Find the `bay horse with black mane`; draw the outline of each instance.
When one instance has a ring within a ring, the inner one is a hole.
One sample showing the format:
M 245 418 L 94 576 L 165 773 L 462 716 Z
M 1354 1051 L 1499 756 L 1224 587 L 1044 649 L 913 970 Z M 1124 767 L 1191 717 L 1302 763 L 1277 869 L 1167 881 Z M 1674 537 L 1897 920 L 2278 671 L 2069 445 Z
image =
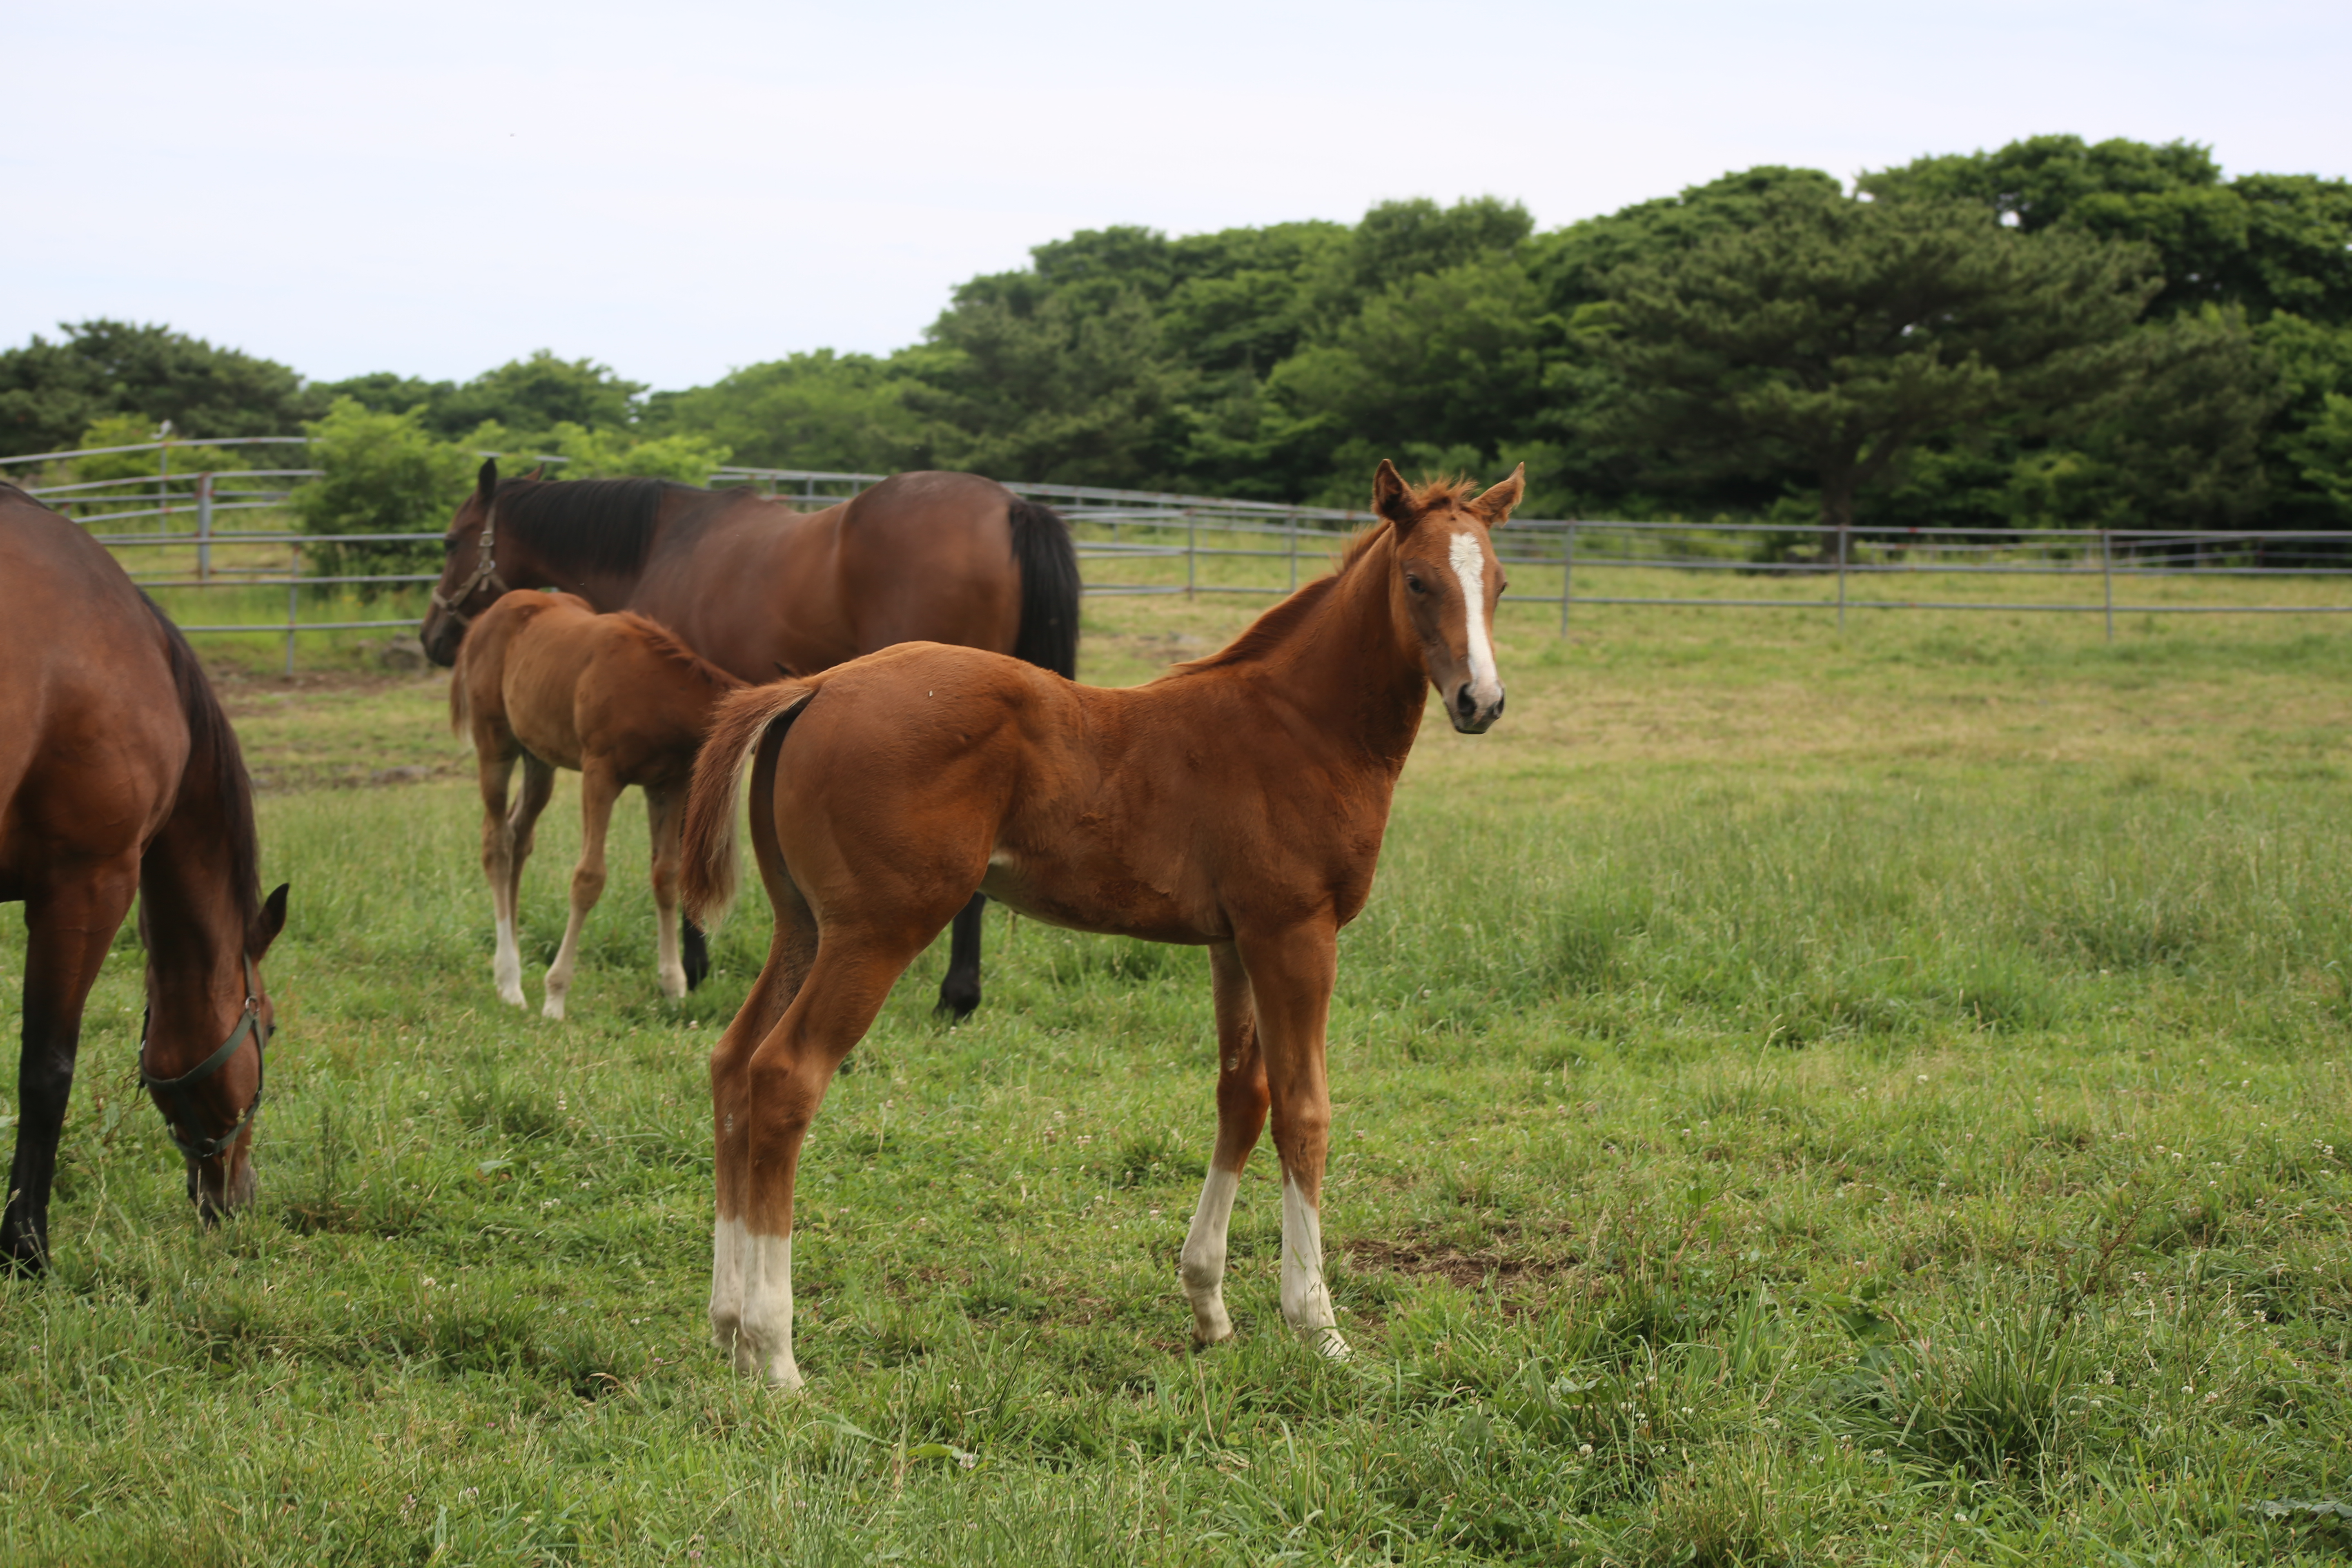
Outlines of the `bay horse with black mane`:
M 421 633 L 427 657 L 451 666 L 469 620 L 507 590 L 553 587 L 579 595 L 600 612 L 631 609 L 651 617 L 710 663 L 748 683 L 813 673 L 899 642 L 923 640 L 991 649 L 1066 677 L 1075 675 L 1080 580 L 1070 536 L 1058 514 L 976 474 L 927 471 L 896 475 L 845 502 L 805 514 L 749 489 L 711 490 L 654 479 L 551 481 L 499 479 L 494 458 L 482 464 L 475 490 L 457 510 L 445 539 L 446 566 Z M 939 1006 L 961 1018 L 978 1005 L 982 896 L 976 893 L 956 921 Z M 706 965 L 699 930 L 687 930 L 687 965 L 693 982 Z
M 677 998 L 688 989 L 677 936 L 680 831 L 685 795 L 704 731 L 719 698 L 744 684 L 696 656 L 656 623 L 631 611 L 600 616 L 577 595 L 516 590 L 501 597 L 477 619 L 460 647 L 450 687 L 452 728 L 473 745 L 483 805 L 482 863 L 491 887 L 496 929 L 494 979 L 502 1000 L 524 1005 L 516 929 L 520 876 L 559 766 L 582 774 L 583 847 L 571 884 L 571 911 L 564 936 L 546 976 L 543 1014 L 563 1019 L 583 928 L 605 883 L 605 837 L 614 803 L 626 787 L 639 785 L 646 795 L 656 914 L 656 974 L 663 993 Z M 518 762 L 523 766 L 523 788 L 509 807 L 508 792 Z
M 1225 649 L 1135 689 L 1095 689 L 992 653 L 924 643 L 894 647 L 815 676 L 742 690 L 723 702 L 700 755 L 687 812 L 685 887 L 688 910 L 715 921 L 735 894 L 735 804 L 748 759 L 753 856 L 776 918 L 768 962 L 710 1060 L 717 1162 L 710 1324 L 740 1370 L 794 1388 L 791 1274 L 795 1169 L 813 1118 L 839 1064 L 867 1030 L 897 978 L 977 889 L 1052 925 L 1209 948 L 1219 1055 L 1218 1138 L 1180 1260 L 1197 1341 L 1213 1343 L 1233 1332 L 1222 1293 L 1228 1224 L 1240 1173 L 1270 1113 L 1282 1176 L 1281 1312 L 1326 1354 L 1346 1354 L 1322 1272 L 1319 1204 L 1329 1123 L 1325 1033 L 1337 968 L 1336 936 L 1367 900 L 1395 785 L 1433 685 L 1458 731 L 1485 732 L 1505 707 L 1489 628 L 1506 581 L 1488 538 L 1522 496 L 1523 468 L 1482 495 L 1444 480 L 1410 489 L 1384 459 L 1374 476 L 1375 523 L 1352 542 L 1336 570 L 1275 606 Z
M 47 1210 L 87 998 L 135 893 L 139 896 L 147 1002 L 138 1067 L 186 1164 L 188 1191 L 206 1223 L 249 1200 L 256 1187 L 249 1150 L 274 1014 L 258 966 L 285 921 L 287 887 L 261 898 L 251 788 L 235 735 L 194 655 L 180 633 L 82 528 L 10 485 L 0 484 L 0 581 L 8 584 L 10 606 L 0 628 L 0 900 L 24 902 L 27 930 L 16 1140 L 0 1239 L 0 1255 L 19 1270 L 40 1270 L 48 1259 Z

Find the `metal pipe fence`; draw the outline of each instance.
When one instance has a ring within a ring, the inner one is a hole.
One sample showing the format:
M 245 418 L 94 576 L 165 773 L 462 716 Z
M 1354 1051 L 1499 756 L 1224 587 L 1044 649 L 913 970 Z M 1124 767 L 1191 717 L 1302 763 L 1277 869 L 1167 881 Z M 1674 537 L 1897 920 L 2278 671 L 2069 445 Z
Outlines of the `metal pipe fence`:
M 2117 615 L 2239 614 L 2330 615 L 2352 612 L 2352 593 L 2290 603 L 2184 602 L 2135 594 L 2146 584 L 2263 580 L 2326 590 L 2352 574 L 2352 532 L 2189 531 L 2147 529 L 1989 531 L 1944 528 L 1843 531 L 1822 525 L 1516 519 L 1495 537 L 1511 602 L 1556 605 L 1562 635 L 1577 605 L 1810 610 L 1833 614 L 1842 631 L 1849 612 L 1903 609 L 2102 615 L 2111 642 Z M 286 590 L 283 618 L 182 624 L 194 635 L 257 634 L 281 637 L 289 675 L 299 637 L 319 633 L 416 627 L 417 616 L 303 619 L 304 595 L 350 590 L 410 589 L 437 581 L 437 573 L 311 571 L 320 552 L 352 545 L 436 542 L 436 533 L 310 534 L 290 527 L 221 528 L 226 513 L 287 513 L 297 487 L 320 470 L 282 468 L 171 472 L 173 447 L 302 443 L 300 437 L 237 437 L 0 458 L 0 466 L 159 452 L 156 473 L 27 486 L 29 492 L 85 523 L 147 589 L 172 590 Z M 1055 506 L 1071 524 L 1088 595 L 1279 595 L 1292 591 L 1373 513 L 1251 500 L 1043 483 L 1012 483 L 1014 492 Z M 803 507 L 833 505 L 879 481 L 884 475 L 728 466 L 710 475 L 711 484 L 749 486 Z M 1963 579 L 2051 582 L 2058 595 L 2039 599 L 2013 592 L 1982 599 L 1902 591 Z

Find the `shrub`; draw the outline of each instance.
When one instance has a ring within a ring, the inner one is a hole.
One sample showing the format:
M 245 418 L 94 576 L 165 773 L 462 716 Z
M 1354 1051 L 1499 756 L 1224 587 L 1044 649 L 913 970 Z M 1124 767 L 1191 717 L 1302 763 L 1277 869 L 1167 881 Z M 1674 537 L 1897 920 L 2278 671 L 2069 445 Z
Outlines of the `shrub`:
M 310 553 L 314 573 L 323 575 L 419 573 L 432 570 L 438 559 L 438 538 L 471 482 L 472 464 L 462 447 L 436 440 L 424 428 L 418 409 L 397 414 L 369 410 L 352 398 L 337 398 L 325 417 L 306 426 L 312 462 L 323 470 L 321 479 L 296 491 L 295 507 L 305 531 L 316 535 L 415 533 L 418 542 L 376 542 L 313 546 Z M 360 584 L 362 593 L 372 595 L 396 584 Z

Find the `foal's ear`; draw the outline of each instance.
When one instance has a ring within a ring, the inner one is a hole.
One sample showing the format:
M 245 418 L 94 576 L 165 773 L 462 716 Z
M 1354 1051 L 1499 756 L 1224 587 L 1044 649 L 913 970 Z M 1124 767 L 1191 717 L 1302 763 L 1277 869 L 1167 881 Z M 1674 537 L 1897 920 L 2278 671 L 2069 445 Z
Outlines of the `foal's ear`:
M 1467 509 L 1491 530 L 1507 522 L 1511 511 L 1522 500 L 1524 492 L 1524 461 L 1517 466 L 1511 475 L 1486 491 L 1468 504 Z
M 1375 511 L 1392 524 L 1400 534 L 1409 532 L 1419 521 L 1419 515 L 1413 506 L 1407 486 L 1391 461 L 1384 458 L 1380 461 L 1373 478 L 1373 505 Z
M 525 481 L 536 481 L 544 478 L 546 466 L 543 461 L 524 476 Z
M 257 961 L 263 957 L 285 925 L 289 884 L 281 883 L 264 901 L 260 913 L 250 956 Z
M 496 457 L 486 458 L 478 472 L 477 494 L 486 507 L 494 498 L 499 479 Z

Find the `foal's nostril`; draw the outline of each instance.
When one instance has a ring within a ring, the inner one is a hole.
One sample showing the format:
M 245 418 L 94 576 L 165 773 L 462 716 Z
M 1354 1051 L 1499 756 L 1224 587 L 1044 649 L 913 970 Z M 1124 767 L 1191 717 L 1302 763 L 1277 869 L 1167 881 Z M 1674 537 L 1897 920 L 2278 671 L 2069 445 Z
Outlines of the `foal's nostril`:
M 1469 685 L 1465 684 L 1457 690 L 1454 705 L 1456 710 L 1464 720 L 1474 718 L 1476 710 L 1476 700 Z

